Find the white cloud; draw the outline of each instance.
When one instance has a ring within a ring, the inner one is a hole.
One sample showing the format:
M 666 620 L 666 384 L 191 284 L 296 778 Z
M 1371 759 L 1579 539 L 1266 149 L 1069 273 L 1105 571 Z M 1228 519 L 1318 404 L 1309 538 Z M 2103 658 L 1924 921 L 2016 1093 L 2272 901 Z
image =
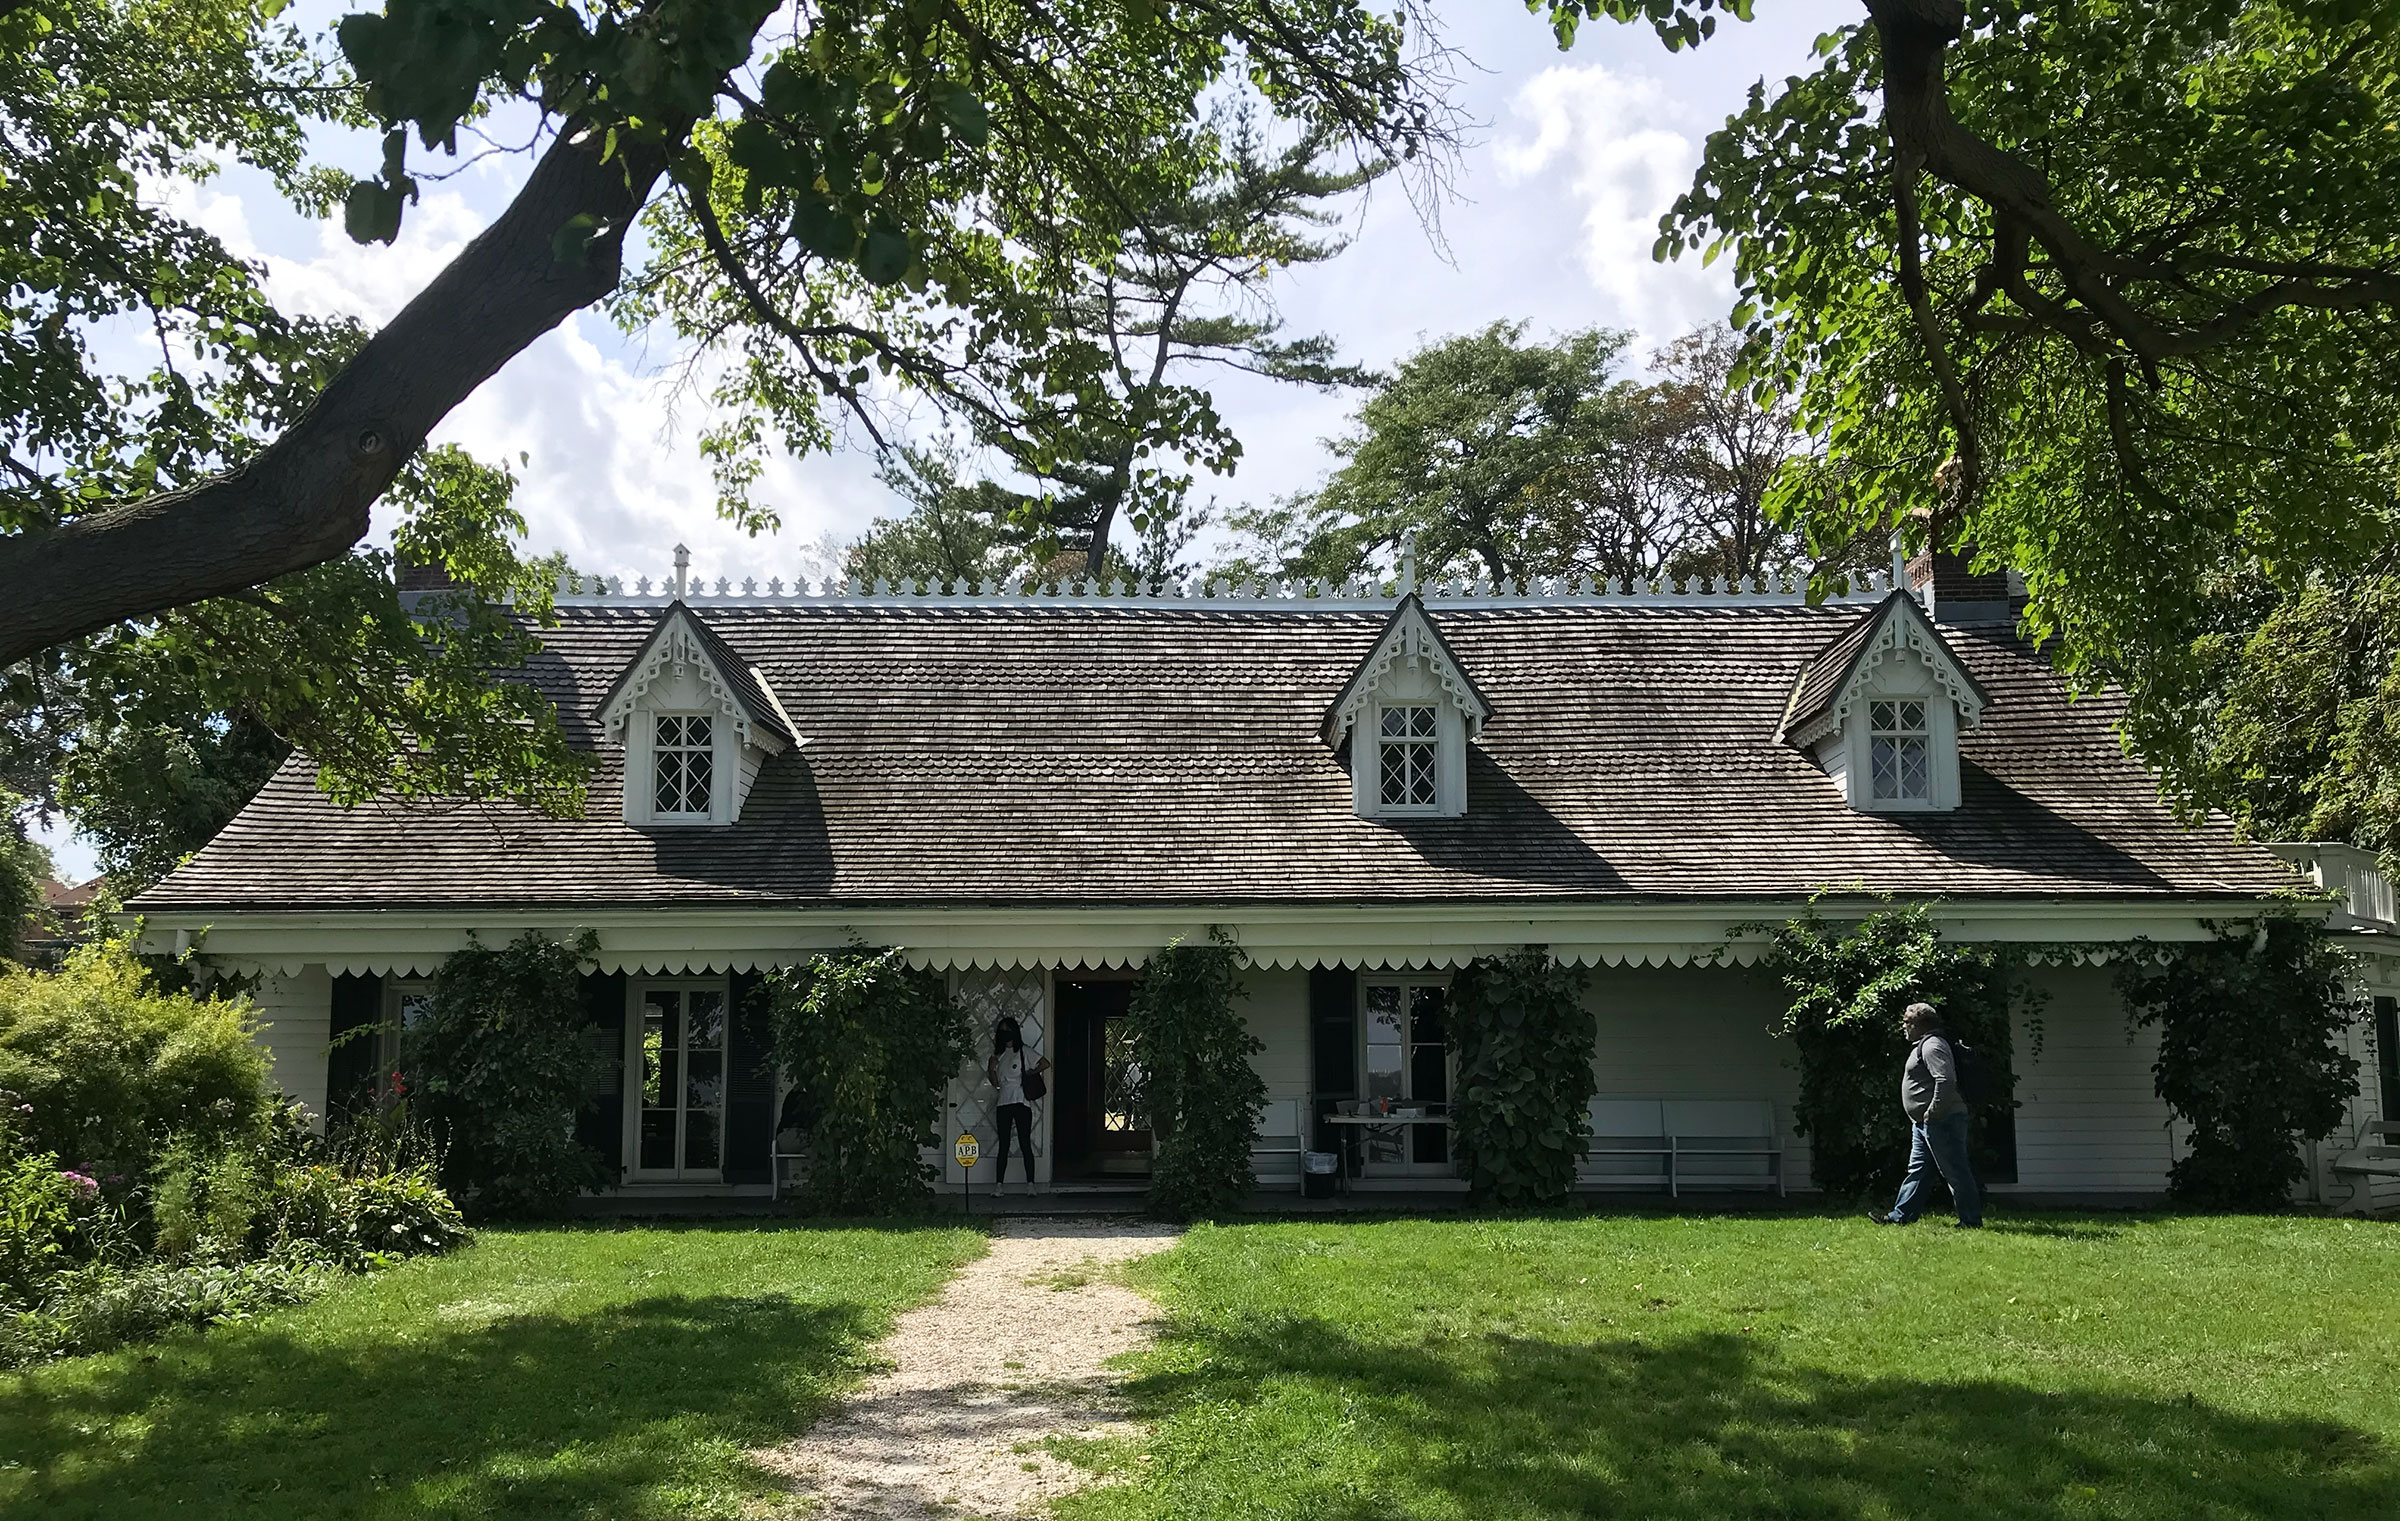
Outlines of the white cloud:
M 1688 105 L 1652 78 L 1595 65 L 1546 67 L 1512 95 L 1510 110 L 1529 134 L 1495 142 L 1492 157 L 1504 185 L 1549 187 L 1559 199 L 1582 207 L 1580 261 L 1590 281 L 1613 309 L 1614 319 L 1656 340 L 1723 316 L 1732 303 L 1732 283 L 1722 268 L 1703 270 L 1693 258 L 1662 266 L 1651 257 L 1660 218 L 1692 181 L 1704 133 Z

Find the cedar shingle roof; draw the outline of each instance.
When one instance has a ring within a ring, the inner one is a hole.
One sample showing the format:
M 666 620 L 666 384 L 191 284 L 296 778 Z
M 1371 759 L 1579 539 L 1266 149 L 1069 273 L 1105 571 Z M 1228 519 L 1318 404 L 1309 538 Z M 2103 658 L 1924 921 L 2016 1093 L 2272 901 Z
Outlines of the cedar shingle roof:
M 1949 814 L 1865 815 L 1776 734 L 1801 668 L 1871 615 L 1850 607 L 1534 604 L 1434 611 L 1451 650 L 1489 696 L 1495 717 L 1470 751 L 1466 817 L 1381 822 L 1353 816 L 1349 780 L 1317 732 L 1321 716 L 1387 622 L 1381 612 L 1055 605 L 721 607 L 703 615 L 744 666 L 758 666 L 809 743 L 766 762 L 735 826 L 633 829 L 620 821 L 621 752 L 603 746 L 583 818 L 552 821 L 507 806 L 334 806 L 297 756 L 198 856 L 132 904 L 136 909 L 516 904 L 865 904 L 1593 899 L 1797 895 L 1828 886 L 1946 895 L 2256 896 L 2289 882 L 2288 870 L 2218 822 L 2182 829 L 2111 732 L 2114 700 L 2069 701 L 2059 679 L 2003 626 L 1942 630 L 1990 698 L 1982 728 L 1961 737 L 1963 806 Z M 655 610 L 569 606 L 526 673 L 558 706 L 573 741 L 594 746 L 598 700 L 653 629 Z

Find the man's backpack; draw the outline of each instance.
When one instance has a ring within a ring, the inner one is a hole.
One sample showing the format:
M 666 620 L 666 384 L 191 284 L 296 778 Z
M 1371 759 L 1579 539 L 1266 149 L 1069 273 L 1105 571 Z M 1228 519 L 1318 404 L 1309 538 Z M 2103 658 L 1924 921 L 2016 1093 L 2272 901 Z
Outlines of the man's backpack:
M 1981 1107 L 1994 1101 L 1997 1097 L 1990 1066 L 1976 1047 L 1954 1037 L 1943 1035 L 1953 1053 L 1957 1084 L 1962 1100 L 1971 1107 Z

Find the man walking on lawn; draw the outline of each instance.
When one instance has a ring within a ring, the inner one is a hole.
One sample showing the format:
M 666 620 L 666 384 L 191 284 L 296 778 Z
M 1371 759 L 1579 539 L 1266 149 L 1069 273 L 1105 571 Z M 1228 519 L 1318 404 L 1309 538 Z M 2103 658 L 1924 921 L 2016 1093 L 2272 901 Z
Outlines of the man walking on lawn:
M 1909 1005 L 1904 1014 L 1904 1030 L 1912 1044 L 1903 1072 L 1902 1105 L 1913 1131 L 1908 1170 L 1891 1212 L 1873 1217 L 1881 1224 L 1912 1224 L 1922 1212 L 1921 1198 L 1937 1169 L 1954 1196 L 1960 1229 L 1981 1226 L 1980 1196 L 1968 1159 L 1969 1106 L 1960 1081 L 1960 1064 L 1954 1047 L 1943 1031 L 1943 1019 L 1933 1006 L 1922 1002 Z

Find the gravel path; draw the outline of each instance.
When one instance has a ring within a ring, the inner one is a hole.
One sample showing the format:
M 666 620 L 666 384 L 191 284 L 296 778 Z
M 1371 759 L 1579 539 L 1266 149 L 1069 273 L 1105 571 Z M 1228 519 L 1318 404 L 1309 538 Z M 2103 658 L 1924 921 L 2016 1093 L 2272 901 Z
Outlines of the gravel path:
M 824 1521 L 942 1521 L 1039 1515 L 1056 1496 L 1083 1486 L 1089 1475 L 1037 1448 L 1048 1436 L 1117 1434 L 1128 1427 L 1107 1361 L 1146 1342 L 1149 1303 L 1113 1280 L 1112 1266 L 1172 1245 L 1175 1228 L 1138 1220 L 1017 1218 L 1000 1221 L 987 1256 L 967 1265 L 937 1301 L 904 1314 L 880 1350 L 890 1364 L 854 1399 L 795 1442 L 760 1455 L 818 1502 L 809 1514 Z

